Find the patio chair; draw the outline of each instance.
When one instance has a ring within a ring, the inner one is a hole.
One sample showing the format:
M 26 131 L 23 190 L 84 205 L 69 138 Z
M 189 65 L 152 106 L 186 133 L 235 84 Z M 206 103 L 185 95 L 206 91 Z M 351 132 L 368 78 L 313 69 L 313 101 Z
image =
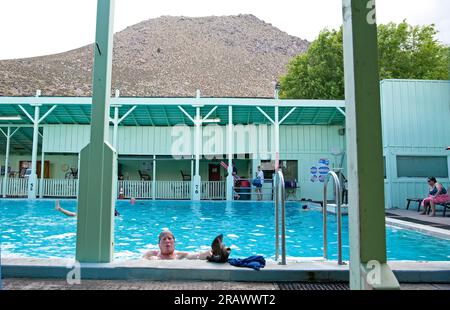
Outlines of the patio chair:
M 450 209 L 450 201 L 447 201 L 447 202 L 435 205 L 437 206 L 435 207 L 440 206 L 444 207 L 443 208 L 443 217 L 446 217 L 446 210 L 449 209 Z M 448 193 L 450 193 L 450 187 L 448 187 L 447 190 Z
M 420 212 L 421 202 L 422 204 L 423 198 L 408 198 L 406 199 L 407 201 L 407 205 L 406 210 L 410 210 L 409 209 L 411 202 L 417 202 L 418 204 L 418 208 L 417 212 Z
M 140 174 L 140 179 L 144 181 L 151 181 L 151 178 L 149 174 L 140 170 L 138 170 L 139 176 Z
M 0 175 L 3 176 L 5 175 L 5 166 L 1 166 L 1 171 Z M 7 173 L 9 174 L 11 172 L 11 168 L 9 165 Z
M 445 203 L 439 204 L 436 206 L 442 206 L 443 208 L 443 217 L 446 217 L 446 210 L 449 209 L 450 209 L 450 201 Z
M 182 170 L 180 170 L 180 172 L 182 176 L 182 181 L 191 181 L 191 175 L 189 174 L 184 174 Z

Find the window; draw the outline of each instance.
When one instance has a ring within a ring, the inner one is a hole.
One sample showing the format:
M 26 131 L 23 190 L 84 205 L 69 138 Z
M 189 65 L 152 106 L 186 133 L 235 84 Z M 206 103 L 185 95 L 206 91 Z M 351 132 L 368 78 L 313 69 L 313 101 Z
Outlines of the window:
M 265 180 L 271 180 L 275 171 L 275 162 L 273 161 L 268 160 L 265 160 L 261 161 L 261 170 L 263 171 Z
M 282 171 L 284 175 L 284 179 L 287 181 L 291 181 L 298 180 L 298 161 L 294 160 L 280 160 L 279 164 Z M 273 175 L 275 172 L 275 161 L 274 161 L 265 160 L 261 161 L 261 168 L 264 174 L 264 178 L 269 180 L 272 179 Z
M 446 156 L 397 156 L 397 174 L 399 178 L 424 178 L 432 176 L 443 178 L 449 178 L 448 167 L 448 161 Z
M 282 161 L 284 160 L 280 161 L 280 166 L 282 169 L 282 173 L 283 171 L 285 181 L 291 181 L 298 180 L 298 161 L 294 160 Z

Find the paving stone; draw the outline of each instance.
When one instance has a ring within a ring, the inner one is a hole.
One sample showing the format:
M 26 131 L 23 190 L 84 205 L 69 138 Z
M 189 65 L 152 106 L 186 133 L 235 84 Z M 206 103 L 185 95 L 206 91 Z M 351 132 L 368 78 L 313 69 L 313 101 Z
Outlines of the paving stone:
M 80 285 L 69 285 L 65 280 L 39 279 L 4 279 L 3 286 L 5 290 L 178 290 L 182 291 L 187 290 L 279 290 L 278 284 L 274 283 L 230 282 L 208 281 L 197 282 L 191 281 L 178 282 L 172 281 L 168 282 L 156 281 L 137 281 L 89 280 L 82 281 Z M 401 284 L 401 290 L 450 290 L 450 284 L 428 284 Z

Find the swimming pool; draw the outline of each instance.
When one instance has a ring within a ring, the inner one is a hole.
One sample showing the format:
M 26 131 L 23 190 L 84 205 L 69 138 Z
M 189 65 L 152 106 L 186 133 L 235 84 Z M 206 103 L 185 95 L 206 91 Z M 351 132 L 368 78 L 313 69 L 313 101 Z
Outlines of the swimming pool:
M 157 249 L 157 236 L 162 229 L 171 229 L 176 237 L 176 249 L 191 252 L 207 249 L 216 235 L 224 233 L 224 243 L 232 248 L 231 257 L 243 257 L 260 254 L 270 259 L 274 258 L 274 208 L 272 202 L 206 202 L 176 201 L 138 201 L 134 206 L 127 201 L 118 201 L 117 208 L 121 215 L 115 219 L 115 259 L 138 259 L 148 249 Z M 54 200 L 0 200 L 0 239 L 2 246 L 1 253 L 3 257 L 70 258 L 75 256 L 76 219 L 65 216 L 54 210 Z M 323 256 L 322 243 L 322 213 L 314 210 L 304 211 L 299 203 L 288 202 L 286 206 L 287 252 L 288 257 L 319 257 Z M 441 239 L 402 229 L 387 227 L 387 238 L 388 256 L 389 260 L 446 261 L 450 260 L 450 240 Z M 336 223 L 334 216 L 329 216 L 329 253 L 331 259 L 337 258 Z M 346 261 L 349 257 L 348 234 L 348 223 L 346 215 L 343 219 L 343 256 Z M 62 200 L 61 207 L 76 212 L 76 200 Z

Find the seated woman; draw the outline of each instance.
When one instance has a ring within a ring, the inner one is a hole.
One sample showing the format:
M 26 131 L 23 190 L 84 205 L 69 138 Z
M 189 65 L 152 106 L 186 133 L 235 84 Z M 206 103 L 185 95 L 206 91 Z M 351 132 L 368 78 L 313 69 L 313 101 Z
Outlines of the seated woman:
M 450 197 L 447 191 L 443 185 L 437 182 L 435 177 L 428 178 L 428 183 L 430 188 L 429 192 L 429 196 L 423 200 L 421 205 L 424 209 L 421 215 L 426 215 L 429 207 L 431 208 L 431 212 L 430 217 L 434 217 L 436 212 L 435 208 L 436 204 L 444 203 L 450 201 Z

